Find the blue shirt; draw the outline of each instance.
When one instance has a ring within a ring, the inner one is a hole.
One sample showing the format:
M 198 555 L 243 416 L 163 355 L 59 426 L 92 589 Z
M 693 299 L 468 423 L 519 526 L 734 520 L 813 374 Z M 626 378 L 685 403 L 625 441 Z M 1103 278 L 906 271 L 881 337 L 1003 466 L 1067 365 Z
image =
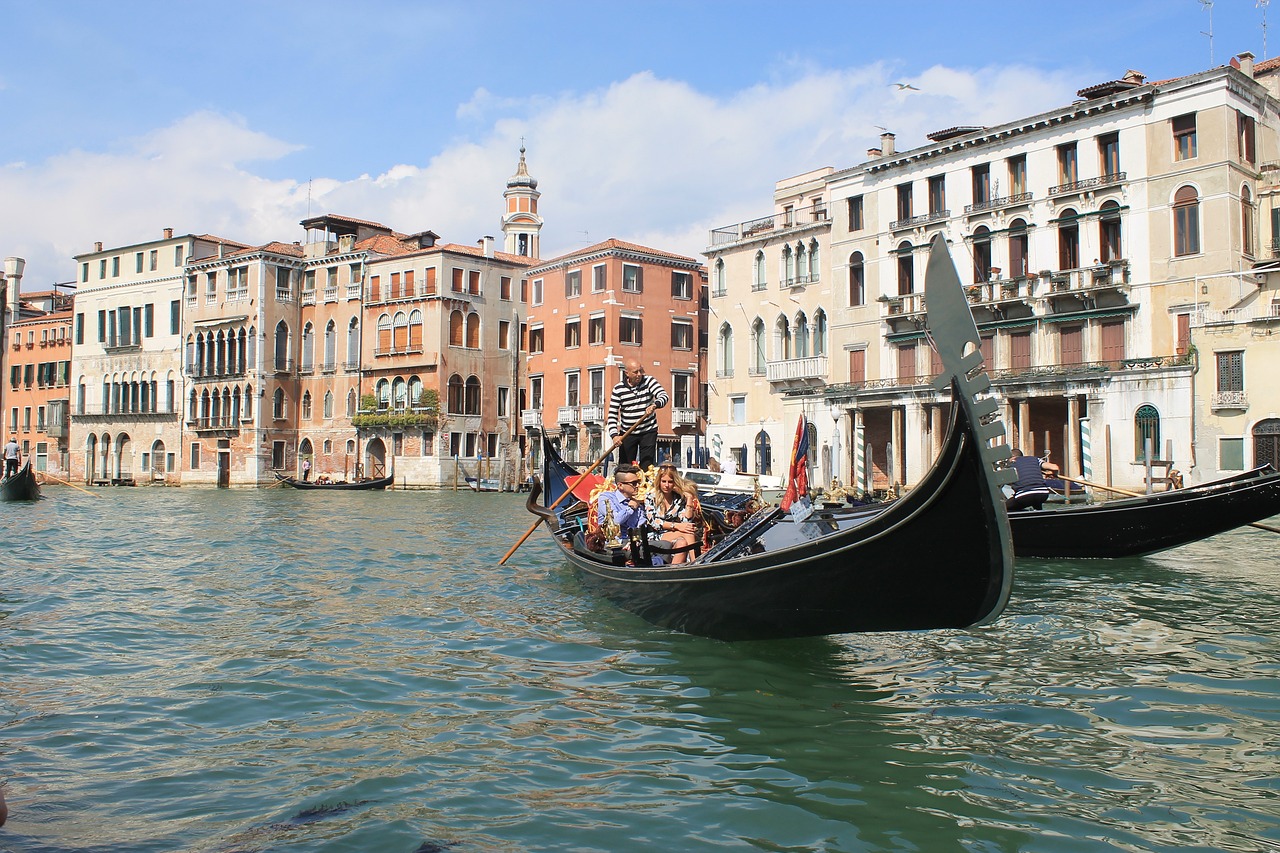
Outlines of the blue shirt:
M 606 507 L 612 507 L 613 519 L 618 526 L 621 534 L 625 536 L 628 531 L 639 527 L 647 521 L 643 501 L 639 507 L 631 507 L 621 492 L 615 489 L 603 492 L 599 495 L 597 503 L 597 518 L 602 529 L 607 521 Z

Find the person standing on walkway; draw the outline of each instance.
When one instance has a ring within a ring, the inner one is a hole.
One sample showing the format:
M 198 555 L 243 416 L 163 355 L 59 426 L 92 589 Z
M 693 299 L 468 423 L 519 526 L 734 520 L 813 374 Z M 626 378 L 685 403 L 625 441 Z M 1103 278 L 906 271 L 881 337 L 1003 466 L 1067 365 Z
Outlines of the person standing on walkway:
M 19 467 L 20 457 L 20 447 L 15 437 L 11 436 L 9 440 L 3 447 L 4 469 L 4 478 L 10 477 L 17 473 Z
M 648 376 L 637 358 L 632 357 L 625 360 L 623 379 L 612 388 L 607 428 L 614 443 L 634 425 L 639 425 L 622 442 L 620 456 L 621 462 L 636 462 L 643 471 L 656 462 L 658 426 L 654 412 L 666 406 L 669 401 L 668 393 L 652 376 Z

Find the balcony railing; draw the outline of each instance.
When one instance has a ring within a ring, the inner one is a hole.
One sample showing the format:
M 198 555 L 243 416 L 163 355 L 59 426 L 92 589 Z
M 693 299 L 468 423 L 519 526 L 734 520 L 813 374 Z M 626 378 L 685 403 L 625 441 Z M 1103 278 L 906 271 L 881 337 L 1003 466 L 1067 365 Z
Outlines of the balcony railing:
M 559 406 L 557 423 L 562 424 L 577 424 L 579 421 L 579 406 Z
M 993 198 L 967 205 L 964 209 L 966 214 L 976 213 L 1022 204 L 1030 203 L 1033 199 L 1033 193 L 1026 192 L 1005 197 Z
M 1268 322 L 1280 319 L 1280 299 L 1273 299 L 1270 303 L 1234 309 L 1214 310 L 1202 305 L 1191 314 L 1191 327 L 1200 327 L 1218 325 L 1228 325 L 1236 323 Z
M 220 371 L 216 369 L 211 370 L 199 365 L 187 365 L 183 373 L 194 380 L 218 380 L 230 378 L 241 378 L 247 375 L 246 368 L 242 366 L 231 368 L 225 368 Z
M 581 422 L 591 424 L 601 424 L 604 422 L 605 412 L 603 406 L 598 404 L 590 404 L 581 406 Z
M 347 285 L 346 290 L 346 300 L 359 300 L 361 296 L 362 286 L 359 282 Z
M 1117 172 L 1096 177 L 1069 182 L 1050 188 L 1049 194 L 1053 195 L 1085 191 L 1122 183 L 1127 179 L 1127 172 Z
M 284 302 L 288 303 L 293 301 L 293 291 L 289 288 L 276 288 L 275 295 L 277 302 Z
M 1214 410 L 1231 409 L 1239 409 L 1243 410 L 1248 408 L 1248 401 L 1246 392 L 1242 391 L 1219 391 L 1212 396 L 1211 407 Z
M 304 290 L 301 295 L 301 305 L 314 305 L 316 302 L 316 294 L 315 290 Z
M 691 426 L 697 426 L 699 418 L 699 411 L 695 408 L 675 407 L 672 411 L 672 423 L 674 427 Z
M 767 362 L 766 371 L 768 381 L 774 382 L 825 380 L 829 372 L 829 360 L 827 356 L 814 356 L 810 357 Z
M 542 409 L 527 409 L 521 412 L 521 426 L 527 428 L 536 428 L 542 425 Z
M 890 230 L 900 230 L 928 224 L 945 220 L 950 218 L 950 209 L 943 209 L 907 218 L 896 220 L 890 223 Z
M 194 421 L 188 420 L 189 427 L 198 432 L 205 431 L 239 430 L 239 424 L 236 416 L 225 415 L 214 417 L 197 417 Z
M 294 360 L 291 358 L 284 358 L 276 357 L 273 363 L 273 370 L 277 373 L 284 373 L 291 372 L 294 368 Z

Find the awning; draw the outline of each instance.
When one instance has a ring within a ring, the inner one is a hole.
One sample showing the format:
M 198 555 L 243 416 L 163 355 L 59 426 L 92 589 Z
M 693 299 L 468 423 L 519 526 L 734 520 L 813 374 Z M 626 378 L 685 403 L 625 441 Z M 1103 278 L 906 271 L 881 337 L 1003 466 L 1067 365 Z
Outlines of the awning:
M 1129 306 L 1123 308 L 1105 309 L 1077 312 L 1067 314 L 1049 315 L 1042 318 L 1044 323 L 1060 323 L 1132 315 L 1136 310 L 1138 306 Z

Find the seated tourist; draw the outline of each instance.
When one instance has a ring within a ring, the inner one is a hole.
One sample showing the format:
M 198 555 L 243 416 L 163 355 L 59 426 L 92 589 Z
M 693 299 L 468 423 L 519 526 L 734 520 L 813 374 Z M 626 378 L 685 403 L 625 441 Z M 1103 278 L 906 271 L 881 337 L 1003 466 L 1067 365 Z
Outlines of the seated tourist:
M 598 524 L 602 530 L 607 525 L 609 513 L 612 513 L 613 523 L 618 526 L 620 536 L 625 538 L 629 531 L 641 527 L 647 520 L 643 501 L 637 498 L 637 492 L 641 479 L 640 471 L 634 464 L 624 463 L 615 469 L 613 480 L 614 488 L 602 491 L 597 499 L 596 511 Z
M 654 535 L 672 548 L 687 548 L 696 542 L 697 527 L 692 514 L 697 501 L 696 487 L 680 476 L 675 466 L 667 462 L 658 467 L 656 484 L 645 500 L 647 520 Z M 688 558 L 688 550 L 671 553 L 671 564 L 684 563 Z

